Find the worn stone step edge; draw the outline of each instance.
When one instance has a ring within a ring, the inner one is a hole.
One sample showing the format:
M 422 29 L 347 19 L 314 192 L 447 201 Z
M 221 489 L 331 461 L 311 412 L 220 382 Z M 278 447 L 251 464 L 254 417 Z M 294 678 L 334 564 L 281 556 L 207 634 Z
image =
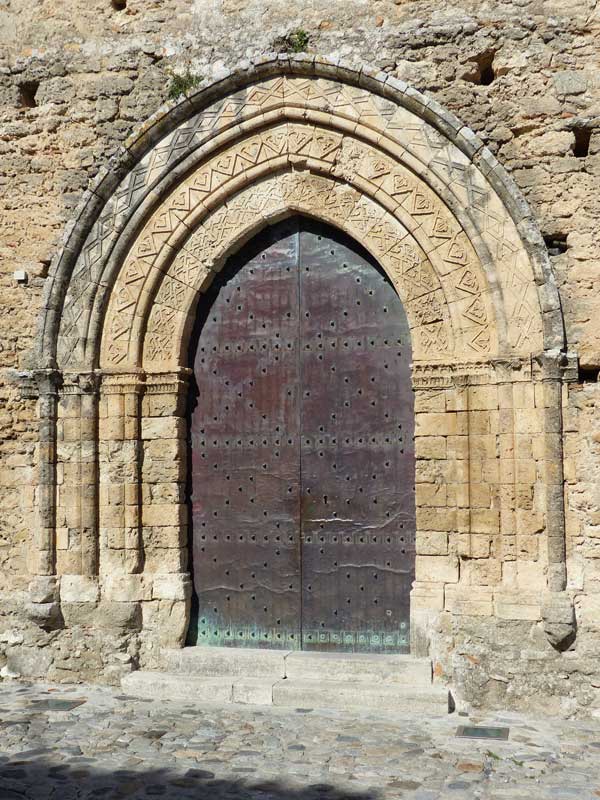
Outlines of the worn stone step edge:
M 423 687 L 405 687 L 398 684 L 361 685 L 330 681 L 322 681 L 222 678 L 199 677 L 148 671 L 136 671 L 124 677 L 121 682 L 123 690 L 130 695 L 147 698 L 179 700 L 187 702 L 218 703 L 245 703 L 249 704 L 344 709 L 358 708 L 389 711 L 428 711 L 445 714 L 451 707 L 448 690 L 444 687 L 435 686 Z
M 271 705 L 272 701 L 272 688 L 277 679 L 269 679 L 226 677 L 202 677 L 153 671 L 135 671 L 122 678 L 121 685 L 124 691 L 133 696 L 156 699 L 182 700 L 188 702 L 228 703 L 234 702 Z
M 288 679 L 273 684 L 273 705 L 284 706 L 333 708 L 341 710 L 359 708 L 366 710 L 400 711 L 405 712 L 423 711 L 442 714 L 453 710 L 453 702 L 446 687 L 431 685 L 427 687 L 415 686 L 408 687 L 398 683 L 376 684 L 367 684 L 327 681 L 292 680 Z
M 322 653 L 306 651 L 276 651 L 272 650 L 199 647 L 177 649 L 166 649 L 161 652 L 161 666 L 166 672 L 213 677 L 271 677 L 278 678 L 347 680 L 353 682 L 377 683 L 385 682 L 427 686 L 432 683 L 432 667 L 430 659 L 401 655 L 387 655 Z

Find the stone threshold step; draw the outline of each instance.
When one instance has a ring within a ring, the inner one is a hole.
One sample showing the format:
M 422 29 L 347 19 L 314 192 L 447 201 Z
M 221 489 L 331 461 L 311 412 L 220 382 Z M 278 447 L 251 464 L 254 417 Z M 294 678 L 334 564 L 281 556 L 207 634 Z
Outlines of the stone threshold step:
M 165 649 L 161 651 L 160 666 L 165 672 L 210 677 L 240 676 L 244 678 L 266 677 L 311 680 L 347 681 L 355 683 L 396 683 L 415 686 L 429 686 L 432 681 L 432 666 L 429 658 L 415 658 L 409 655 L 365 654 L 356 654 L 218 647 L 189 647 L 181 649 Z
M 427 687 L 405 686 L 398 684 L 379 684 L 371 685 L 325 680 L 310 680 L 227 677 L 213 678 L 148 671 L 136 671 L 124 677 L 121 683 L 123 690 L 130 695 L 143 698 L 176 700 L 188 703 L 215 703 L 219 704 L 236 703 L 312 708 L 352 709 L 434 713 L 441 714 L 448 713 L 451 702 L 447 688 L 431 685 Z

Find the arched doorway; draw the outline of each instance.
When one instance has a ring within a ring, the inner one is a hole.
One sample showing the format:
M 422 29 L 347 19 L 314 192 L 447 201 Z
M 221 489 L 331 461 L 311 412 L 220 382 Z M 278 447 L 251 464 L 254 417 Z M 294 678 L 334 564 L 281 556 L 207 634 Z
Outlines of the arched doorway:
M 197 642 L 203 644 L 362 652 L 409 652 L 409 596 L 414 574 L 415 530 L 414 473 L 414 409 L 410 371 L 411 356 L 410 333 L 404 308 L 388 278 L 368 253 L 346 235 L 325 224 L 297 216 L 264 229 L 231 258 L 213 284 L 201 310 L 194 370 L 199 395 L 192 417 L 193 578 L 198 601 Z

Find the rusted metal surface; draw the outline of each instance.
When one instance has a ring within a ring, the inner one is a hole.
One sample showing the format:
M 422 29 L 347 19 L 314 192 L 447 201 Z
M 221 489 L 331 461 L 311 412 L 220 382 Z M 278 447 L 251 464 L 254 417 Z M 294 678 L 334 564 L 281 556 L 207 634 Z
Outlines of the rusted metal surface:
M 393 288 L 366 252 L 333 229 L 299 218 L 269 228 L 229 262 L 214 292 L 216 297 L 201 331 L 195 366 L 200 398 L 192 419 L 194 580 L 199 600 L 199 643 L 378 652 L 408 652 L 409 592 L 413 578 L 415 521 L 414 498 L 413 403 L 410 381 L 410 338 L 404 310 Z

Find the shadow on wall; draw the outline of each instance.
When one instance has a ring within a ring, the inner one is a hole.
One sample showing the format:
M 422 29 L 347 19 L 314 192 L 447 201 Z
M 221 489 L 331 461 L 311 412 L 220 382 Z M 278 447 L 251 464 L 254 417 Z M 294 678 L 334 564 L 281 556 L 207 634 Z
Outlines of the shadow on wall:
M 81 756 L 72 758 L 69 764 L 55 764 L 21 759 L 24 755 L 33 756 L 35 751 L 20 754 L 21 760 L 11 760 L 5 755 L 0 756 L 0 800 L 91 800 L 96 797 L 105 800 L 136 800 L 158 797 L 168 800 L 381 800 L 379 792 L 356 792 L 339 789 L 329 784 L 313 784 L 299 789 L 286 786 L 285 779 L 275 781 L 259 782 L 241 778 L 237 780 L 217 779 L 209 769 L 190 769 L 184 772 L 161 769 L 146 771 L 127 770 L 103 771 L 91 765 L 92 759 Z M 51 751 L 39 748 L 40 755 Z

